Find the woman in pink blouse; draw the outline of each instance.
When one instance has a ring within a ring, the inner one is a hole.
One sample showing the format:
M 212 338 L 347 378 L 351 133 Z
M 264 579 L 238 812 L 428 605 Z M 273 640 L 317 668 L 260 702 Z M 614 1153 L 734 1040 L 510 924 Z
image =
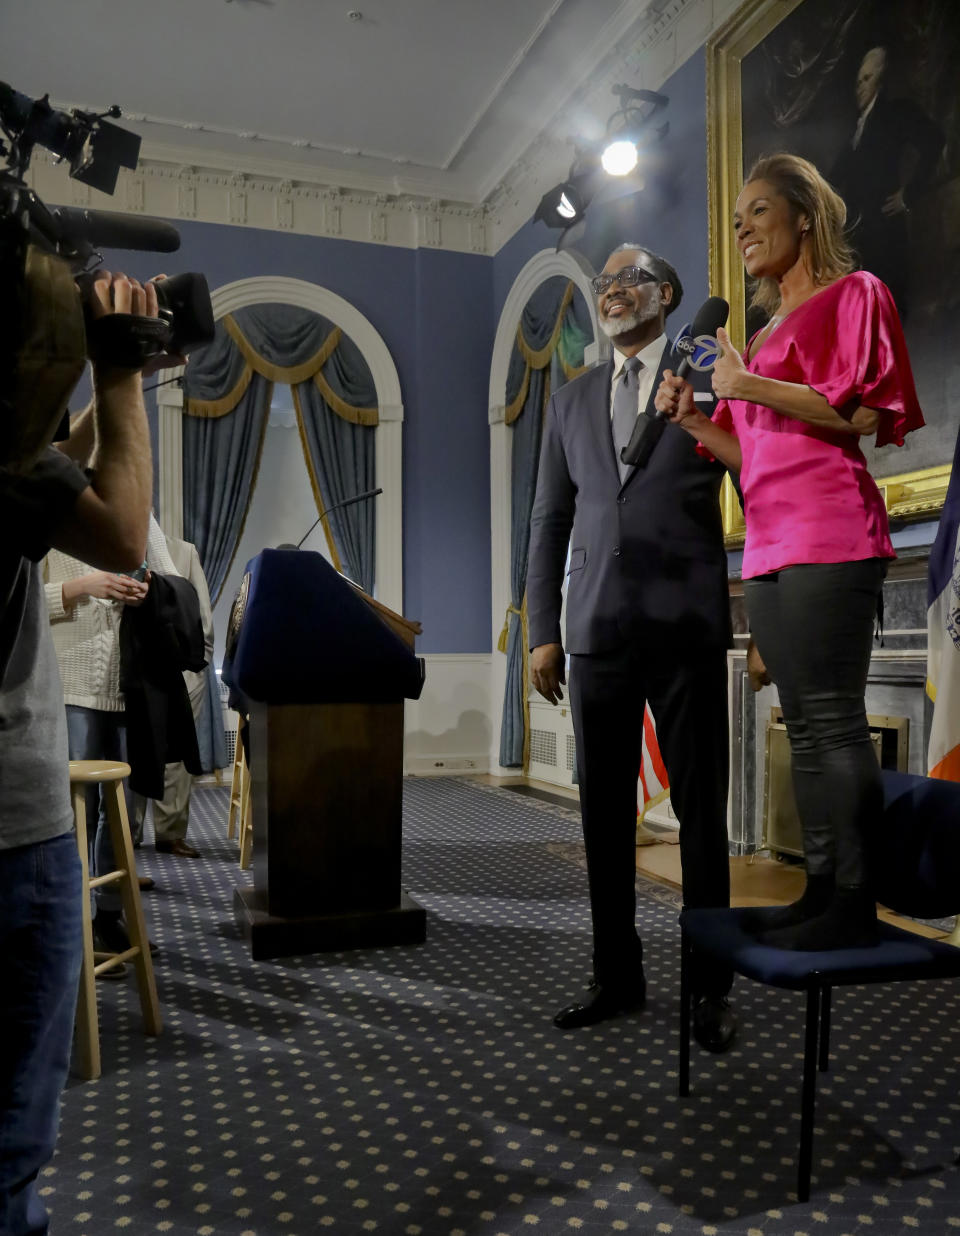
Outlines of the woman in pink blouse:
M 861 453 L 860 436 L 876 434 L 877 445 L 903 442 L 904 434 L 923 425 L 899 318 L 886 285 L 856 265 L 844 238 L 845 205 L 810 162 L 784 153 L 755 163 L 737 200 L 734 227 L 747 275 L 757 281 L 753 302 L 772 316 L 740 355 L 720 331 L 721 353 L 712 381 L 720 402 L 711 421 L 695 406 L 690 385 L 667 371 L 655 400 L 659 410 L 739 475 L 745 510 L 744 589 L 753 637 L 778 691 L 791 743 L 794 788 L 803 830 L 807 884 L 798 903 L 753 912 L 752 923 L 769 943 L 797 949 L 828 949 L 876 942 L 876 916 L 863 845 L 882 806 L 880 774 L 870 741 L 864 702 L 874 623 L 888 560 L 893 558 L 885 506 Z

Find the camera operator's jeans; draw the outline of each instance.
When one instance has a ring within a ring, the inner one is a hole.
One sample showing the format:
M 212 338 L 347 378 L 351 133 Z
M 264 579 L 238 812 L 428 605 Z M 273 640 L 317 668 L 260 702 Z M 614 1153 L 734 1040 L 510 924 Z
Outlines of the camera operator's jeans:
M 71 760 L 100 759 L 126 761 L 126 740 L 125 713 L 94 709 L 73 705 L 66 705 L 69 756 Z M 113 848 L 106 816 L 106 805 L 102 786 L 91 784 L 85 788 L 86 824 L 90 848 L 89 865 L 91 876 L 115 870 Z M 114 885 L 94 891 L 93 912 L 98 908 L 116 912 L 122 909 L 121 898 Z M 133 819 L 131 794 L 126 779 L 123 784 L 128 819 Z
M 36 1189 L 36 1176 L 53 1154 L 59 1119 L 60 1094 L 68 1073 L 82 951 L 82 879 L 75 837 L 70 833 L 52 840 L 0 851 L 0 950 L 5 961 L 3 1027 L 0 1054 L 0 1236 L 40 1236 L 48 1231 L 48 1217 Z

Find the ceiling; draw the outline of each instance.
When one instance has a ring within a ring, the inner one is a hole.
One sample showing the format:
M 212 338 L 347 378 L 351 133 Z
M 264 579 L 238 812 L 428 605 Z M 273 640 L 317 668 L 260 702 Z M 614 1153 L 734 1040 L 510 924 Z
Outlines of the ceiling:
M 143 135 L 143 156 L 297 178 L 379 193 L 410 194 L 477 205 L 485 201 L 541 134 L 583 93 L 583 83 L 643 25 L 645 18 L 664 7 L 664 0 L 0 0 L 0 36 L 6 80 L 16 90 L 35 97 L 48 91 L 55 106 L 101 109 L 118 102 L 125 117 L 119 122 Z

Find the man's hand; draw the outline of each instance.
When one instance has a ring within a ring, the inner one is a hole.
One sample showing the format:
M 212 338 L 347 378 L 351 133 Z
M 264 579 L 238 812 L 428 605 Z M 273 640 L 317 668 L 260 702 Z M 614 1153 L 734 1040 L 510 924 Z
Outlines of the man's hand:
M 725 329 L 721 327 L 717 332 L 717 340 L 721 349 L 712 373 L 712 387 L 718 398 L 740 398 L 742 381 L 748 371 L 741 356 L 731 342 Z
M 881 207 L 881 214 L 889 218 L 908 213 L 909 209 L 905 201 L 905 189 L 901 188 L 886 198 Z
M 771 684 L 771 679 L 751 635 L 748 645 L 746 667 L 750 686 L 755 693 L 760 691 L 765 686 Z
M 565 659 L 562 645 L 557 643 L 535 646 L 530 657 L 530 671 L 533 684 L 538 693 L 554 705 L 564 699 L 560 684 L 565 684 Z

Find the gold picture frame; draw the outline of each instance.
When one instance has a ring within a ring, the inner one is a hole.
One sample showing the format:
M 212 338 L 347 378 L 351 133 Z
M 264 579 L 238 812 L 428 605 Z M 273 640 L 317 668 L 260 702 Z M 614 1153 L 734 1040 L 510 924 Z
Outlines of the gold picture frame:
M 735 346 L 745 346 L 746 293 L 743 268 L 730 221 L 743 172 L 741 61 L 806 0 L 747 0 L 706 44 L 708 224 L 709 280 L 711 294 L 722 296 L 730 303 L 729 330 Z M 892 519 L 915 519 L 937 515 L 944 504 L 951 468 L 949 463 L 876 479 Z M 729 547 L 743 543 L 745 527 L 739 500 L 728 478 L 724 484 L 721 500 L 725 540 Z

